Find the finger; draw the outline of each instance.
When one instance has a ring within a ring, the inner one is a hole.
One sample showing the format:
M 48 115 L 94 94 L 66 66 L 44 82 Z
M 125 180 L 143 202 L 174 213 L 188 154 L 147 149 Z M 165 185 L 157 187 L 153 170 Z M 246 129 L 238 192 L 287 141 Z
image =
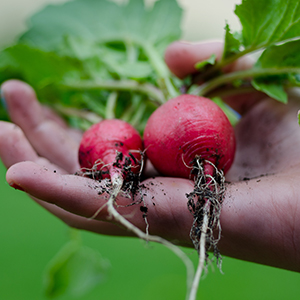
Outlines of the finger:
M 195 64 L 199 62 L 207 59 L 213 54 L 215 54 L 217 59 L 221 58 L 223 50 L 223 43 L 219 41 L 208 41 L 196 43 L 191 43 L 180 41 L 176 41 L 169 45 L 165 53 L 165 61 L 172 73 L 178 77 L 183 78 L 196 72 Z
M 11 120 L 21 128 L 36 151 L 39 155 L 44 157 L 68 171 L 72 173 L 79 169 L 78 158 L 77 160 L 78 143 L 73 140 L 65 129 L 55 122 L 46 118 L 33 90 L 30 86 L 20 81 L 15 80 L 11 80 L 4 83 L 1 87 L 8 109 Z
M 46 159 L 38 156 L 32 146 L 28 141 L 21 129 L 16 125 L 12 123 L 0 121 L 0 157 L 2 161 L 6 168 L 8 168 L 15 164 L 19 162 L 26 161 L 32 161 L 42 166 L 44 166 L 59 173 L 64 174 L 66 173 L 66 171 L 51 163 Z
M 103 184 L 87 178 L 71 175 L 60 175 L 35 164 L 31 162 L 24 162 L 12 166 L 7 173 L 7 181 L 11 186 L 22 190 L 39 199 L 58 206 L 67 211 L 82 217 L 90 218 L 101 207 L 108 201 L 108 194 L 103 191 Z M 189 180 L 168 178 L 159 178 L 155 179 L 149 179 L 143 182 L 143 188 L 144 200 L 148 210 L 148 221 L 150 225 L 150 234 L 160 235 L 170 240 L 178 241 L 183 245 L 191 245 L 189 238 L 189 233 L 192 223 L 192 216 L 186 208 L 185 193 L 189 192 L 193 186 Z M 145 232 L 146 225 L 144 217 L 140 209 L 143 203 L 126 207 L 118 207 L 118 211 L 131 222 Z M 105 207 L 96 217 L 101 221 L 113 221 L 108 215 Z M 124 197 L 118 197 L 117 204 L 121 206 L 132 204 L 132 200 Z M 138 201 L 140 196 L 138 194 L 135 200 Z
M 45 119 L 47 119 L 53 121 L 66 131 L 73 140 L 79 144 L 81 140 L 82 136 L 82 131 L 79 131 L 81 130 L 75 128 L 69 127 L 67 123 L 50 108 L 46 106 L 42 106 L 43 112 Z

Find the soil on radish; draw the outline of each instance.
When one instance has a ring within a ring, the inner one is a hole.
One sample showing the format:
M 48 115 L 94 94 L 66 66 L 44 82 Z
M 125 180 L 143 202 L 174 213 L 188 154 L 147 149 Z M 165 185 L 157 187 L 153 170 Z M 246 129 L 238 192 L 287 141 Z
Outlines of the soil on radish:
M 142 166 L 144 158 L 144 153 L 140 153 L 142 159 L 138 161 L 129 151 L 129 156 L 124 156 L 121 152 L 117 152 L 116 155 L 115 160 L 112 165 L 114 168 L 118 168 L 121 172 L 124 179 L 121 190 L 123 196 L 124 196 L 132 200 L 130 203 L 125 205 L 120 205 L 116 203 L 116 207 L 125 207 L 142 204 L 145 194 L 139 194 L 140 198 L 136 201 L 136 195 L 142 190 L 146 188 L 141 182 L 142 172 L 136 172 L 132 171 L 132 164 Z M 101 195 L 105 193 L 110 194 L 113 189 L 113 187 L 110 179 L 107 178 L 109 171 L 105 168 L 98 170 L 96 162 L 95 165 L 90 169 L 84 169 L 84 168 L 74 174 L 77 175 L 86 177 L 96 180 L 94 181 L 102 182 L 102 185 L 96 185 L 92 187 L 97 190 L 98 195 Z M 144 202 L 144 205 L 140 206 L 140 210 L 144 219 L 148 218 L 147 217 L 148 209 Z

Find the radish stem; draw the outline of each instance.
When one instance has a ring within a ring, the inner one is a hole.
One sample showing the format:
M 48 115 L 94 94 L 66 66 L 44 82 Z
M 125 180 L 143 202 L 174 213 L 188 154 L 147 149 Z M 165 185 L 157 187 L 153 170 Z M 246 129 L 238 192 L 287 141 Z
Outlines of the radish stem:
M 146 95 L 155 102 L 160 105 L 166 102 L 164 94 L 155 86 L 149 83 L 140 83 L 133 80 L 125 79 L 123 80 L 109 80 L 105 81 L 99 80 L 94 80 L 66 81 L 60 83 L 60 87 L 64 89 L 76 91 L 77 90 L 87 90 L 89 91 L 98 90 L 126 91 L 137 92 Z
M 234 82 L 236 80 L 241 80 L 266 76 L 275 75 L 279 75 L 289 73 L 300 73 L 300 68 L 295 67 L 275 68 L 258 68 L 254 67 L 248 70 L 238 71 L 232 73 L 221 75 L 206 82 L 199 86 L 194 86 L 191 88 L 190 93 L 195 95 L 206 96 L 206 95 L 222 85 Z

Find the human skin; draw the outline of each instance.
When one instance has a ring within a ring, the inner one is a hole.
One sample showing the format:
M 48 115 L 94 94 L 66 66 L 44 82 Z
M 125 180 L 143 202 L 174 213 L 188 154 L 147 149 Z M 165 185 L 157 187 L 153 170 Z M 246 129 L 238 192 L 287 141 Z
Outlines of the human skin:
M 289 103 L 285 105 L 255 93 L 240 97 L 227 98 L 229 104 L 242 114 L 242 119 L 235 128 L 237 144 L 237 149 L 234 163 L 226 176 L 227 186 L 222 208 L 221 217 L 222 237 L 219 244 L 221 254 L 240 259 L 300 272 L 300 186 L 297 181 L 300 176 L 300 159 L 298 152 L 300 145 L 300 130 L 297 120 L 297 113 L 300 106 L 297 91 L 289 94 Z M 0 158 L 8 169 L 6 177 L 9 184 L 13 187 L 26 192 L 37 202 L 70 226 L 106 235 L 131 235 L 128 231 L 115 224 L 104 208 L 95 219 L 88 219 L 107 201 L 107 194 L 98 195 L 99 184 L 87 178 L 72 175 L 79 170 L 78 157 L 78 149 L 81 133 L 73 129 L 68 128 L 60 118 L 40 105 L 31 87 L 24 83 L 16 80 L 5 82 L 1 87 L 12 122 L 0 122 Z M 194 186 L 188 179 L 160 177 L 148 177 L 144 181 L 146 195 L 144 199 L 148 207 L 148 219 L 151 234 L 159 235 L 183 246 L 192 247 L 189 234 L 192 222 L 192 217 L 187 208 L 185 194 L 190 192 Z M 217 42 L 198 44 L 175 42 L 167 49 L 165 59 L 172 72 L 180 78 L 194 72 L 194 63 L 206 59 L 214 52 L 219 58 L 221 54 L 221 44 Z M 144 230 L 145 223 L 138 205 L 124 208 L 117 208 L 119 212 L 135 225 Z M 227 72 L 248 67 L 248 61 L 240 61 L 226 70 Z M 129 203 L 128 199 L 119 197 L 116 202 L 121 205 Z M 183 51 L 184 55 L 178 56 Z

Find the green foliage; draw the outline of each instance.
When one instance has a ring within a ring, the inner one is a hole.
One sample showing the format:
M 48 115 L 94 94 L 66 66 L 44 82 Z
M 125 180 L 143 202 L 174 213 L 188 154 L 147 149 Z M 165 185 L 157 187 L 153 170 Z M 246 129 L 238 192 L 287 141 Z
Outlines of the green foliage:
M 33 16 L 30 21 L 32 27 L 21 37 L 21 41 L 46 50 L 60 50 L 64 37 L 69 36 L 76 37 L 82 41 L 80 46 L 87 50 L 86 43 L 97 43 L 120 42 L 127 44 L 133 43 L 143 44 L 147 42 L 153 45 L 160 45 L 162 50 L 172 41 L 179 38 L 181 34 L 180 27 L 181 10 L 176 2 L 172 0 L 165 0 L 156 2 L 152 8 L 147 9 L 144 4 L 144 0 L 130 0 L 126 5 L 119 5 L 113 2 L 105 0 L 101 1 L 93 0 L 78 0 L 65 3 L 61 5 L 51 5 Z M 94 48 L 89 51 L 93 52 Z
M 72 76 L 72 72 L 78 72 L 78 65 L 76 65 L 76 61 L 66 57 L 61 57 L 52 52 L 45 52 L 39 49 L 34 49 L 27 45 L 19 44 L 3 50 L 0 54 L 0 69 L 5 71 L 7 70 L 17 75 L 18 76 L 26 78 L 29 83 L 38 89 L 42 89 L 43 87 L 63 79 L 65 77 Z
M 243 0 L 241 4 L 236 6 L 235 13 L 238 17 L 241 23 L 242 27 L 241 33 L 237 33 L 231 34 L 230 31 L 229 25 L 226 26 L 225 45 L 225 58 L 227 58 L 231 55 L 240 52 L 248 52 L 267 47 L 276 43 L 282 42 L 299 36 L 300 28 L 300 21 L 299 17 L 300 13 L 300 3 L 296 0 Z M 239 34 L 239 38 L 236 38 L 235 34 Z
M 126 111 L 126 120 L 131 122 L 131 116 L 139 131 L 143 130 L 142 126 L 157 104 L 163 102 L 171 95 L 176 94 L 176 90 L 170 74 L 163 60 L 163 53 L 167 45 L 181 36 L 180 26 L 182 11 L 176 1 L 170 0 L 158 1 L 151 7 L 146 7 L 143 0 L 130 0 L 127 4 L 119 5 L 111 1 L 81 0 L 75 0 L 59 5 L 50 5 L 34 15 L 30 20 L 30 28 L 21 37 L 17 44 L 7 48 L 0 52 L 0 82 L 12 78 L 20 78 L 33 86 L 42 102 L 55 108 L 60 107 L 60 112 L 66 115 L 71 123 L 84 128 L 90 123 L 81 113 L 74 111 L 84 109 L 105 118 L 107 109 L 109 95 L 117 90 L 118 111 Z M 140 103 L 136 106 L 135 96 L 141 97 L 144 104 L 140 111 Z M 139 114 L 128 115 L 128 109 Z M 122 114 L 116 112 L 119 118 L 123 118 Z M 95 108 L 98 102 L 99 108 Z
M 264 92 L 273 98 L 282 102 L 287 103 L 287 96 L 284 90 L 284 86 L 289 85 L 300 85 L 295 79 L 296 74 L 300 74 L 300 53 L 299 55 L 300 40 L 294 40 L 280 45 L 275 45 L 270 47 L 265 50 L 257 62 L 255 68 L 263 70 L 264 69 L 269 69 L 269 75 L 255 78 L 252 83 L 256 89 Z M 275 73 L 282 73 L 278 75 Z M 272 71 L 274 74 L 273 76 Z
M 300 21 L 299 17 L 300 11 L 300 4 L 298 0 L 243 0 L 241 5 L 237 5 L 235 12 L 239 18 L 243 27 L 242 32 L 244 48 L 257 48 L 266 47 L 275 43 L 276 43 L 299 36 L 300 28 Z
M 264 51 L 256 63 L 256 67 L 263 68 L 278 68 L 276 69 L 285 68 L 299 68 L 300 64 L 300 55 L 299 51 L 300 47 L 300 40 L 295 40 L 279 45 L 275 45 L 270 47 Z
M 233 55 L 235 55 L 239 53 L 242 45 L 240 33 L 234 32 L 236 33 L 232 33 L 230 29 L 229 24 L 226 24 L 225 29 L 224 49 L 223 54 L 223 59 L 225 59 Z
M 193 93 L 209 96 L 211 94 L 215 95 L 214 91 L 218 91 L 218 96 L 222 96 L 223 93 L 227 95 L 231 93 L 238 94 L 239 90 L 248 89 L 251 84 L 254 89 L 265 93 L 272 98 L 285 103 L 288 101 L 286 89 L 292 86 L 299 86 L 300 62 L 299 58 L 300 38 L 300 2 L 296 0 L 291 0 L 287 1 L 283 0 L 243 0 L 241 4 L 236 6 L 235 13 L 239 19 L 242 27 L 241 32 L 232 32 L 228 23 L 225 27 L 225 39 L 223 55 L 222 59 L 214 64 L 211 68 L 206 69 L 198 78 L 202 79 L 210 79 L 200 87 L 192 89 Z M 250 53 L 254 53 L 259 51 L 263 52 L 256 63 L 250 70 L 231 73 L 230 75 L 222 74 L 223 68 L 234 62 L 238 59 Z
M 71 125 L 85 129 L 97 120 L 113 116 L 123 119 L 133 124 L 141 133 L 147 119 L 156 107 L 170 98 L 178 95 L 181 87 L 186 85 L 187 80 L 182 81 L 174 78 L 168 70 L 163 58 L 163 53 L 168 44 L 181 37 L 180 27 L 182 11 L 177 2 L 172 0 L 156 1 L 151 8 L 146 6 L 143 0 L 131 0 L 121 5 L 111 1 L 75 0 L 59 5 L 49 5 L 30 18 L 30 27 L 21 37 L 17 44 L 0 51 L 0 82 L 12 78 L 20 78 L 33 86 L 42 102 L 51 106 L 67 118 Z M 236 6 L 235 12 L 240 20 L 242 28 L 240 32 L 232 32 L 228 23 L 225 27 L 224 49 L 222 59 L 217 62 L 214 53 L 210 58 L 195 65 L 199 73 L 200 81 L 204 83 L 199 87 L 193 86 L 193 81 L 187 86 L 192 88 L 187 91 L 209 97 L 211 95 L 220 97 L 224 94 L 237 93 L 249 85 L 277 100 L 287 102 L 286 87 L 299 85 L 300 64 L 298 52 L 299 42 L 294 40 L 300 37 L 300 6 L 298 1 L 268 0 L 243 0 L 241 4 Z M 245 55 L 261 50 L 263 53 L 252 69 L 229 76 L 222 73 L 223 68 Z M 109 100 L 112 96 L 116 98 L 115 112 L 111 111 L 111 104 Z

